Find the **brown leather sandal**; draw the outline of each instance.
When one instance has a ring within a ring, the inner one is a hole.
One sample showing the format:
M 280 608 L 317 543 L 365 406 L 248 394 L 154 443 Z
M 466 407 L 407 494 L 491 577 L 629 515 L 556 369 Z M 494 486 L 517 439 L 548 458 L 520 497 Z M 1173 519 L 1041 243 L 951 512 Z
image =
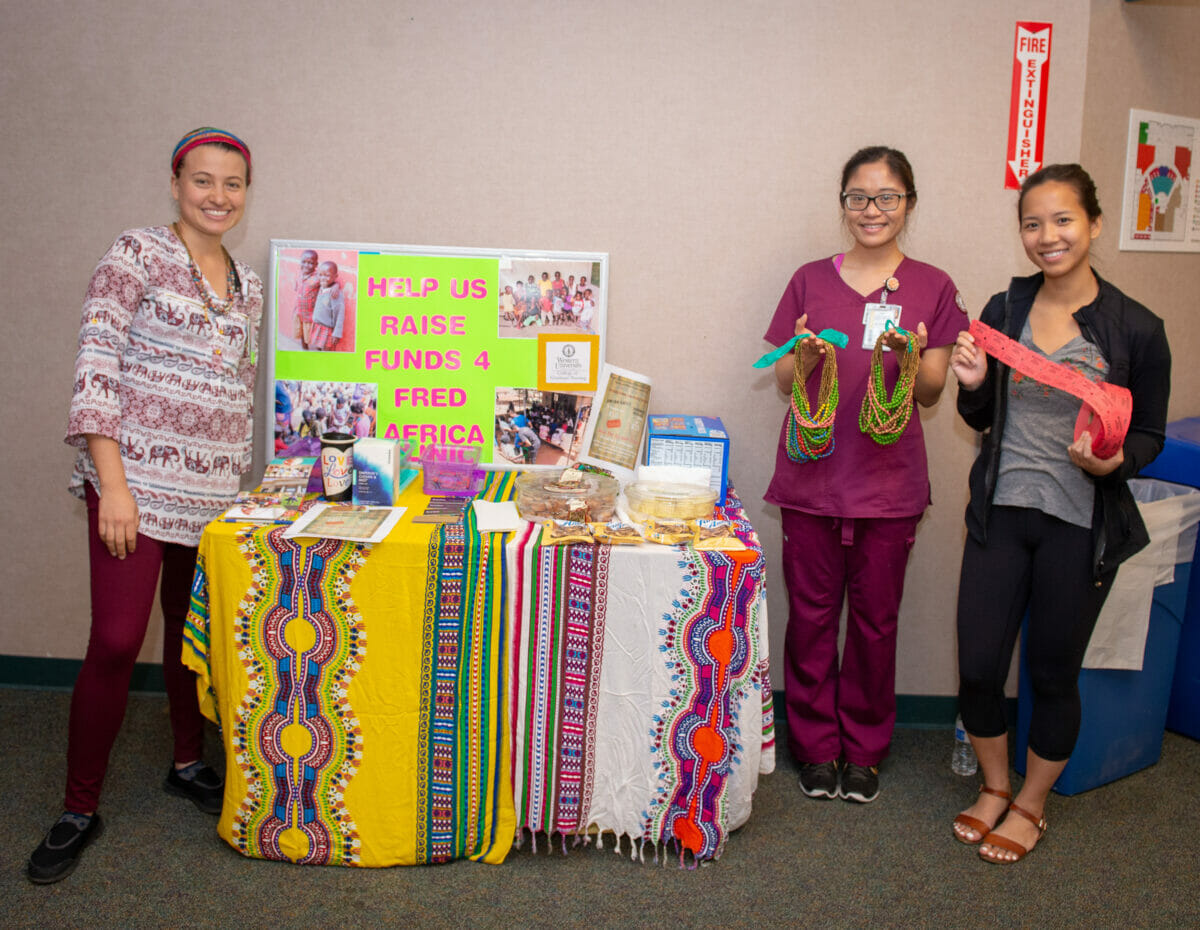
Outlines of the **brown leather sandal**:
M 992 864 L 1012 864 L 1019 861 L 1035 847 L 1026 848 L 1012 839 L 989 832 L 980 843 L 1006 850 L 1015 854 L 1015 859 L 998 859 L 987 856 L 980 850 L 979 854 L 981 859 Z M 1048 826 L 1044 816 L 1040 817 L 1012 802 L 1009 806 L 1009 811 L 1018 814 L 1035 825 L 1038 830 L 1038 842 L 1045 835 Z
M 963 826 L 979 834 L 979 839 L 975 840 L 966 839 L 956 830 L 952 829 L 955 839 L 966 845 L 977 845 L 983 842 L 985 836 L 993 830 L 996 824 L 988 824 L 978 818 L 961 812 L 955 817 L 954 824 Z M 982 783 L 979 787 L 979 793 L 986 793 L 1010 802 L 1012 798 L 1011 793 L 991 788 Z

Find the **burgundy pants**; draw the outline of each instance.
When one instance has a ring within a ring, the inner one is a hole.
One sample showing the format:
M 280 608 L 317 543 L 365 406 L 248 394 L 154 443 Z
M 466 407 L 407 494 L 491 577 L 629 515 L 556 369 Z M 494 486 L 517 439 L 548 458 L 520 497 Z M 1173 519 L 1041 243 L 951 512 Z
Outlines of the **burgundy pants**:
M 161 570 L 160 602 L 164 618 L 163 667 L 174 739 L 174 760 L 184 762 L 200 759 L 203 746 L 203 719 L 198 706 L 194 674 L 181 662 L 182 637 L 197 553 L 197 548 L 157 541 L 139 533 L 134 553 L 121 560 L 111 556 L 98 534 L 98 496 L 90 486 L 86 488 L 88 521 L 92 618 L 88 649 L 74 688 L 70 709 L 67 782 L 64 806 L 66 810 L 85 814 L 96 810 L 111 750 L 125 714 L 131 675 L 144 639 Z
M 920 517 L 860 519 L 823 517 L 783 508 L 783 573 L 789 599 L 784 662 L 789 748 L 799 763 L 819 763 L 843 758 L 849 763 L 866 766 L 876 765 L 887 755 L 896 716 L 895 681 L 897 622 L 907 561 Z M 839 622 L 844 601 L 848 604 L 845 641 L 840 666 L 838 659 Z

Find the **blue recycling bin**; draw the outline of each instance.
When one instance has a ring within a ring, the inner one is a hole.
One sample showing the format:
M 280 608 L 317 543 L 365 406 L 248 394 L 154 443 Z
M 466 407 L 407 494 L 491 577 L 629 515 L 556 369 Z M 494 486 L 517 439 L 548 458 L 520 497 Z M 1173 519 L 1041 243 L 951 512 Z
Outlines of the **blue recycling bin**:
M 1186 549 L 1185 561 L 1175 564 L 1172 582 L 1154 586 L 1141 669 L 1105 668 L 1083 668 L 1078 679 L 1083 714 L 1078 739 L 1070 760 L 1053 787 L 1058 794 L 1071 795 L 1086 791 L 1151 766 L 1159 760 L 1192 575 L 1191 548 Z M 1017 735 L 1015 769 L 1024 775 L 1033 697 L 1028 672 L 1024 635 L 1020 651 Z M 1144 511 L 1158 501 L 1200 493 L 1188 487 L 1149 480 L 1134 490 Z M 1170 553 L 1178 552 L 1177 541 L 1194 530 L 1194 525 L 1175 530 Z M 1176 526 L 1180 521 L 1174 509 L 1165 512 Z M 1113 590 L 1124 582 L 1119 572 Z M 1163 520 L 1164 511 L 1157 510 L 1158 522 Z
M 1200 739 L 1200 564 L 1200 546 L 1197 547 L 1191 568 L 1191 583 L 1186 599 L 1166 723 L 1167 728 L 1195 739 Z M 1200 488 L 1200 416 L 1168 423 L 1164 449 L 1155 461 L 1143 472 L 1143 476 Z
M 1107 669 L 1082 669 L 1079 680 L 1082 709 L 1080 734 L 1070 761 L 1054 785 L 1054 791 L 1067 796 L 1089 790 L 1153 765 L 1159 760 L 1171 693 L 1171 677 L 1180 641 L 1181 621 L 1192 565 L 1177 565 L 1175 582 L 1155 588 L 1141 670 Z M 1032 689 L 1029 683 L 1023 637 L 1020 654 L 1018 721 L 1015 768 L 1024 776 L 1032 707 Z

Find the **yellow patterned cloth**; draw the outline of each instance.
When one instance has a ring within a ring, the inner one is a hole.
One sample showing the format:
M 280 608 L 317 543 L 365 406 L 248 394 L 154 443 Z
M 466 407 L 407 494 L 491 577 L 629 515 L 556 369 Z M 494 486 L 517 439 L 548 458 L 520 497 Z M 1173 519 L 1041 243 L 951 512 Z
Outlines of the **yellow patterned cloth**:
M 381 866 L 434 863 L 462 857 L 500 864 L 511 847 L 516 824 L 511 780 L 510 727 L 505 717 L 509 641 L 505 613 L 502 536 L 479 535 L 472 525 L 436 528 L 402 519 L 385 542 L 371 546 L 334 540 L 283 539 L 283 527 L 213 522 L 202 539 L 184 648 L 184 660 L 198 675 L 202 710 L 221 726 L 227 759 L 225 801 L 217 833 L 246 856 L 314 864 Z M 427 499 L 414 484 L 398 502 L 412 515 L 424 510 Z M 511 493 L 499 479 L 488 488 L 500 496 Z

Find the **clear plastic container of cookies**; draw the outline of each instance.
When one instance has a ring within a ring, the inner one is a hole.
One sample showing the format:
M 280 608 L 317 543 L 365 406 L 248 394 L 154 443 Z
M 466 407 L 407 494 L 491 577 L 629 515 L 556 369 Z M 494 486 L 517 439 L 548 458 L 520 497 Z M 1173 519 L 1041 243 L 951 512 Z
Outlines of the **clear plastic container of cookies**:
M 647 481 L 635 481 L 624 488 L 629 515 L 633 520 L 642 521 L 650 519 L 685 520 L 710 518 L 713 514 L 718 493 L 710 488 L 697 485 Z
M 518 512 L 523 519 L 534 521 L 553 519 L 595 523 L 605 523 L 614 518 L 619 484 L 616 479 L 600 474 L 572 472 L 568 473 L 538 471 L 525 473 L 517 479 L 515 501 Z

